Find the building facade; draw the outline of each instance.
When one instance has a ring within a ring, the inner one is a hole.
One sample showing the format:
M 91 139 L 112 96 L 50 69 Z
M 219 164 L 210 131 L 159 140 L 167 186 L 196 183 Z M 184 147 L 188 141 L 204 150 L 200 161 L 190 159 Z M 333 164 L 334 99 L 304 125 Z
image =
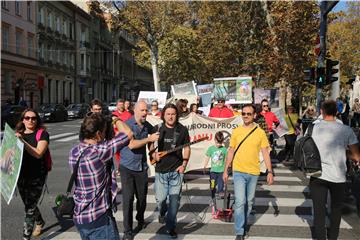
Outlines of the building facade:
M 1 59 L 1 104 L 9 100 L 14 104 L 18 104 L 22 99 L 26 101 L 27 105 L 31 107 L 37 107 L 40 102 L 39 96 L 41 85 L 39 85 L 38 78 L 40 72 L 37 66 L 37 56 L 36 52 L 37 38 L 36 36 L 35 1 L 1 1 L 1 14 L 2 29 L 1 34 L 2 38 Z

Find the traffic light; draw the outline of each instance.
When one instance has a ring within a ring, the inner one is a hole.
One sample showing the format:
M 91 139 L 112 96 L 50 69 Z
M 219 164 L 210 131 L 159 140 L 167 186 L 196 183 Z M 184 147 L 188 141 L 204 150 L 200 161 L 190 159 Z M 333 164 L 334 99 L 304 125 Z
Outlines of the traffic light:
M 304 80 L 310 84 L 315 84 L 315 68 L 309 68 L 311 69 L 306 69 L 303 71 L 305 76 Z
M 326 85 L 325 72 L 325 68 L 321 67 L 317 67 L 316 72 L 316 83 L 317 87 L 321 87 L 320 88 L 325 85 Z
M 336 60 L 326 59 L 326 85 L 336 81 L 339 79 L 339 61 Z

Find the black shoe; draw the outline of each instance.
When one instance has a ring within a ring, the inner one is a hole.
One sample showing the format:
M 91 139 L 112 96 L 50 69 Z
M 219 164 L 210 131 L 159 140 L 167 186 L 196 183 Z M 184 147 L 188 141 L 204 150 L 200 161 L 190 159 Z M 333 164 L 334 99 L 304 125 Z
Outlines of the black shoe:
M 125 232 L 124 235 L 123 240 L 133 240 L 134 238 L 132 232 Z
M 174 239 L 178 238 L 177 237 L 177 234 L 175 230 L 176 229 L 171 229 L 173 230 L 169 230 L 167 231 L 170 237 Z
M 242 235 L 237 235 L 235 240 L 244 240 L 244 236 Z
M 144 221 L 139 221 L 137 226 L 134 230 L 134 233 L 137 233 L 141 231 L 141 230 L 146 228 L 146 225 Z
M 158 218 L 158 220 L 160 224 L 164 224 L 165 222 L 165 216 L 163 216 L 159 215 Z

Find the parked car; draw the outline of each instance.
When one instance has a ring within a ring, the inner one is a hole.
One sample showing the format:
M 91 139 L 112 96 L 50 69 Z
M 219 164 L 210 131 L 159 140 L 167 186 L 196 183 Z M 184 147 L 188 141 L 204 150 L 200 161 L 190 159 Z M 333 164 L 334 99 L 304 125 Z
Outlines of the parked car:
M 111 113 L 112 112 L 116 110 L 116 107 L 117 103 L 115 102 L 111 102 L 110 104 L 109 102 L 108 109 Z
M 41 118 L 44 122 L 47 121 L 67 121 L 68 117 L 68 114 L 66 109 L 64 105 L 62 104 L 44 104 L 39 107 L 38 111 Z
M 18 105 L 4 105 L 2 106 L 1 107 L 1 129 L 4 129 L 5 127 L 5 123 L 8 123 L 10 127 L 15 128 L 16 123 L 19 121 L 21 114 L 26 108 L 26 107 Z
M 89 110 L 89 105 L 87 104 L 70 104 L 67 108 L 68 117 L 71 118 L 83 118 Z

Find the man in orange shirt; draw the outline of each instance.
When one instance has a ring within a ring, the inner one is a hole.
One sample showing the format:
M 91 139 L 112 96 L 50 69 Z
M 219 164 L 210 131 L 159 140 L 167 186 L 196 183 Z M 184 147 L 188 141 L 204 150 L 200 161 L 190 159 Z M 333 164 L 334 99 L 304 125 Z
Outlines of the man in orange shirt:
M 216 107 L 215 107 L 210 110 L 209 117 L 222 118 L 230 118 L 234 116 L 233 112 L 225 106 L 225 99 L 223 98 L 219 98 Z

